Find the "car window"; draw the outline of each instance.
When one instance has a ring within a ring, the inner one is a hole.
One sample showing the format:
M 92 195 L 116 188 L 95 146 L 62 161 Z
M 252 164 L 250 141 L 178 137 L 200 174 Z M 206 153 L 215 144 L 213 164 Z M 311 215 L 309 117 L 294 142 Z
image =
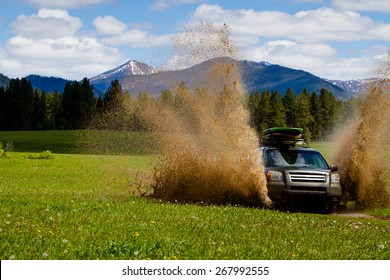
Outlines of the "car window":
M 321 155 L 321 154 L 315 151 L 301 150 L 296 149 L 292 150 L 288 149 L 284 150 L 272 149 L 267 149 L 265 157 L 265 167 L 287 167 L 285 166 L 303 167 L 317 169 L 329 169 L 327 164 Z

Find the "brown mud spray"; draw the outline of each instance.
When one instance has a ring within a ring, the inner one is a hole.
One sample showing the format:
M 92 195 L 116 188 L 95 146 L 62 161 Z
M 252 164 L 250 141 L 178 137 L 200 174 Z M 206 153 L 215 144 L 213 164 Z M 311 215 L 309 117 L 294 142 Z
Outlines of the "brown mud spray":
M 345 201 L 355 201 L 356 203 L 365 207 L 386 206 L 390 205 L 390 176 L 389 172 L 390 152 L 390 94 L 389 67 L 385 68 L 381 72 L 381 78 L 370 84 L 362 94 L 363 102 L 359 106 L 357 110 L 356 115 L 347 127 L 342 129 L 337 138 L 338 145 L 335 160 L 338 165 Z
M 249 114 L 245 107 L 245 91 L 240 80 L 240 72 L 233 60 L 225 57 L 237 57 L 237 48 L 231 41 L 229 35 L 229 28 L 225 25 L 220 29 L 208 24 L 202 24 L 193 30 L 188 30 L 182 35 L 172 40 L 177 51 L 177 57 L 182 64 L 186 58 L 192 61 L 203 61 L 217 57 L 222 57 L 216 63 L 209 65 L 204 72 L 203 84 L 199 84 L 197 89 L 192 92 L 184 83 L 177 86 L 174 103 L 165 104 L 162 102 L 144 109 L 144 119 L 159 136 L 162 152 L 160 161 L 155 170 L 154 196 L 165 200 L 185 202 L 206 203 L 225 203 L 264 206 L 271 206 L 271 201 L 268 197 L 263 167 L 262 167 L 257 135 L 249 125 Z

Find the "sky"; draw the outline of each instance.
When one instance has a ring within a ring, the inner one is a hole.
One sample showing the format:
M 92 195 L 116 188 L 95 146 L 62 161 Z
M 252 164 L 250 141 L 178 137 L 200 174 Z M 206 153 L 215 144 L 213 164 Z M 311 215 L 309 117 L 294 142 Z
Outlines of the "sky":
M 344 80 L 369 78 L 376 75 L 379 69 L 390 61 L 390 0 L 241 0 L 237 1 L 187 0 L 148 0 L 144 1 L 110 0 L 0 0 L 0 73 L 12 78 L 20 78 L 30 74 L 61 77 L 66 79 L 79 80 L 85 77 L 89 78 L 116 67 L 131 59 L 146 63 L 158 69 L 184 68 L 189 65 L 178 65 L 172 47 L 174 39 L 202 23 L 211 24 L 216 27 L 222 27 L 225 23 L 229 27 L 232 41 L 239 47 L 239 58 L 258 62 L 263 61 L 309 72 L 323 78 Z

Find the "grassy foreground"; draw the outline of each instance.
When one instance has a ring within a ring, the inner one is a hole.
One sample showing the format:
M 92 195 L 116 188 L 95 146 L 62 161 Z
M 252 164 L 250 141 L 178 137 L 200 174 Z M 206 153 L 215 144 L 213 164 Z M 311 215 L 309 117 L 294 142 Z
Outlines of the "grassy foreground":
M 9 153 L 11 159 L 0 159 L 0 259 L 390 259 L 390 221 L 377 219 L 359 219 L 304 213 L 286 213 L 270 210 L 232 206 L 210 206 L 173 204 L 135 196 L 132 184 L 136 179 L 148 181 L 151 177 L 156 160 L 155 156 L 142 154 L 102 155 L 67 153 L 56 153 L 53 160 L 27 159 L 28 147 L 23 146 L 35 133 L 29 132 L 30 138 L 23 141 L 15 142 L 15 152 Z M 47 141 L 36 136 L 35 150 L 53 150 Z M 55 132 L 51 132 L 53 143 L 60 146 L 63 135 L 56 137 Z M 0 131 L 0 141 L 4 141 Z

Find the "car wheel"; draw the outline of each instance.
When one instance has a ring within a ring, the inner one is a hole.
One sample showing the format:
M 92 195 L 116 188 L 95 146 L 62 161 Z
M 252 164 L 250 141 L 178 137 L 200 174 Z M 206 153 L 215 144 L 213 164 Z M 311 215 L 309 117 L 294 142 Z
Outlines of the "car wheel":
M 330 199 L 326 200 L 326 202 L 324 206 L 325 210 L 324 208 L 326 214 L 330 214 L 334 212 L 336 207 L 335 202 L 331 200 L 333 199 Z

